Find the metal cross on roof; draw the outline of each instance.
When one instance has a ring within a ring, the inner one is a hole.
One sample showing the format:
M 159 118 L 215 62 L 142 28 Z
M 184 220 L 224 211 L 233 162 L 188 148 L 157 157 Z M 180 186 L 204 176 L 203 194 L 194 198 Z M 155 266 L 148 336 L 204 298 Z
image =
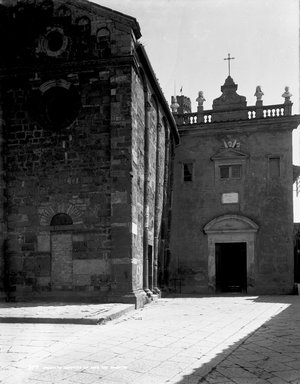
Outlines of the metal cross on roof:
M 230 57 L 230 53 L 228 53 L 228 57 L 223 59 L 228 61 L 228 65 L 229 77 L 230 75 L 230 60 L 236 59 L 234 57 Z

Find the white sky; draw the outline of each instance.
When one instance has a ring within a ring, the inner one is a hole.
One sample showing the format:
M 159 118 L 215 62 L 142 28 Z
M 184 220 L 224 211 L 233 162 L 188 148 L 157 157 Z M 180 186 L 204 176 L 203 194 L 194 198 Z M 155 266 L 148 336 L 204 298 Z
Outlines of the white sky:
M 221 95 L 220 88 L 228 75 L 227 61 L 222 60 L 229 54 L 236 59 L 231 62 L 231 75 L 238 86 L 238 94 L 246 96 L 248 105 L 254 105 L 256 100 L 254 96 L 256 86 L 261 85 L 264 95 L 263 99 L 264 105 L 283 103 L 282 94 L 286 85 L 290 86 L 290 91 L 293 95 L 293 114 L 299 114 L 299 0 L 92 0 L 95 2 L 136 18 L 140 25 L 142 36 L 140 40 L 144 45 L 162 89 L 168 102 L 173 94 L 175 83 L 177 95 L 182 85 L 184 95 L 191 98 L 193 111 L 196 111 L 197 105 L 196 100 L 198 91 L 203 90 L 206 101 L 203 108 L 211 109 L 213 100 Z M 300 136 L 299 129 L 294 133 L 294 164 L 300 164 Z M 300 221 L 300 201 L 295 202 L 297 221 Z
M 299 95 L 298 69 L 299 65 L 298 54 L 299 9 L 298 0 L 93 0 L 101 5 L 111 8 L 136 18 L 141 27 L 142 36 L 140 40 L 144 45 L 168 102 L 174 93 L 174 82 L 176 82 L 177 94 L 183 85 L 183 94 L 191 98 L 194 111 L 196 108 L 197 91 L 202 90 L 206 99 L 205 108 L 210 109 L 214 98 L 221 96 L 220 88 L 228 74 L 227 63 L 223 60 L 229 52 L 236 59 L 231 62 L 231 75 L 239 86 L 238 93 L 247 97 L 248 105 L 255 105 L 255 87 L 260 84 L 264 93 L 264 104 L 278 104 L 283 102 L 282 94 L 286 85 L 290 85 L 290 91 L 293 95 L 294 113 L 298 113 Z
M 228 65 L 224 59 L 229 52 L 235 59 L 231 61 L 231 75 L 238 86 L 238 94 L 246 96 L 248 105 L 254 105 L 256 100 L 254 94 L 257 85 L 261 85 L 264 95 L 263 99 L 264 105 L 279 104 L 283 102 L 282 94 L 286 85 L 290 86 L 290 91 L 293 95 L 293 114 L 299 113 L 299 0 L 92 0 L 99 4 L 129 15 L 135 17 L 140 24 L 142 36 L 140 40 L 144 45 L 159 82 L 168 102 L 173 94 L 175 83 L 177 95 L 182 85 L 183 94 L 191 98 L 193 112 L 197 109 L 196 99 L 199 90 L 203 90 L 206 101 L 203 108 L 211 109 L 213 100 L 221 95 L 220 89 L 228 74 Z M 296 145 L 300 139 L 296 139 L 294 147 L 294 161 L 300 164 L 300 153 Z

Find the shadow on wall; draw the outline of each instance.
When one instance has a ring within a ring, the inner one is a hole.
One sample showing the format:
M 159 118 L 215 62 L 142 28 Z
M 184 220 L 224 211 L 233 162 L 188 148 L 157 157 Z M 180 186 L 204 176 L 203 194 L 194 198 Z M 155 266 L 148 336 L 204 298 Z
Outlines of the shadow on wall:
M 300 299 L 296 296 L 269 297 L 251 297 L 246 298 L 256 303 L 271 303 L 280 304 L 276 314 L 268 320 L 256 321 L 248 324 L 236 335 L 205 355 L 198 353 L 197 360 L 191 368 L 191 373 L 187 375 L 178 376 L 178 381 L 174 378 L 172 383 L 181 384 L 208 384 L 214 382 L 223 383 L 239 383 L 244 382 L 251 383 L 268 382 L 263 380 L 269 377 L 269 380 L 282 380 L 275 374 L 277 367 L 279 372 L 296 369 L 293 365 L 289 366 L 289 362 L 297 363 L 297 358 L 296 354 L 300 355 L 300 344 L 296 342 L 292 343 L 299 328 L 300 318 L 300 311 L 291 310 L 291 304 L 298 305 L 300 310 Z M 283 364 L 288 361 L 287 366 L 283 367 Z

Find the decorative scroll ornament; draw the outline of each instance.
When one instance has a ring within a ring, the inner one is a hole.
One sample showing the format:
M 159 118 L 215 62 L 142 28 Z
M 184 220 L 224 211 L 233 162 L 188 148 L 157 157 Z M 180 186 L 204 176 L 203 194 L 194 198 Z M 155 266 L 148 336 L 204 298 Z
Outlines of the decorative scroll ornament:
M 235 148 L 239 149 L 240 147 L 240 142 L 239 142 L 235 139 L 231 140 L 223 140 L 224 146 L 226 149 L 231 148 Z

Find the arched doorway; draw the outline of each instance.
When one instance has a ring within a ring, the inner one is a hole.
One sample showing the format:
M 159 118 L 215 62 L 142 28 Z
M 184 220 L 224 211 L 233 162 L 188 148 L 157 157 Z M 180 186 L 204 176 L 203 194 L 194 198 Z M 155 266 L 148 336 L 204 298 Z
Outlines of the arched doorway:
M 258 225 L 248 218 L 243 216 L 235 215 L 225 215 L 216 218 L 205 225 L 204 231 L 208 236 L 208 280 L 209 290 L 213 292 L 250 292 L 254 288 L 255 280 L 255 272 L 254 268 L 255 262 L 255 240 L 258 229 Z
M 52 289 L 67 290 L 72 289 L 73 283 L 73 259 L 72 255 L 73 251 L 72 240 L 72 226 L 73 222 L 71 217 L 64 213 L 59 213 L 53 217 L 50 224 L 51 228 L 51 283 Z

